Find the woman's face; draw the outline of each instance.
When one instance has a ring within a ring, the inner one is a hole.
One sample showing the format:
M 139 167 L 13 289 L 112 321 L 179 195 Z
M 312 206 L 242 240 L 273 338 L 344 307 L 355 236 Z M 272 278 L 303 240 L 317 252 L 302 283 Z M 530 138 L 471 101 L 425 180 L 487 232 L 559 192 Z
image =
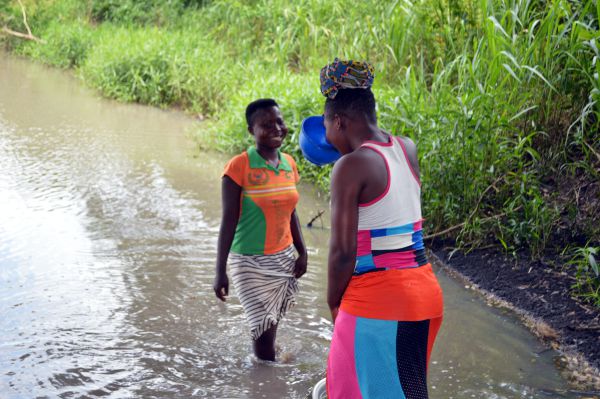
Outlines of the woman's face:
M 324 114 L 324 123 L 326 131 L 326 137 L 327 141 L 335 147 L 341 154 L 345 154 L 351 152 L 351 148 L 349 148 L 348 144 L 344 136 L 341 131 L 341 117 L 338 115 L 332 115 L 326 110 Z
M 279 148 L 281 145 L 288 132 L 288 128 L 285 124 L 279 108 L 275 106 L 262 109 L 256 112 L 253 117 L 253 123 L 249 130 L 254 137 L 258 147 L 264 147 L 274 149 Z

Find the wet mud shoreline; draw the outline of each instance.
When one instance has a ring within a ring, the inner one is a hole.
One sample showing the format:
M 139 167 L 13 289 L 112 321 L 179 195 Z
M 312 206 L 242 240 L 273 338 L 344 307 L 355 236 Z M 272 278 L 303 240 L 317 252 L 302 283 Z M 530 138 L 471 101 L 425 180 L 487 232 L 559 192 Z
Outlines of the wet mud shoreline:
M 493 250 L 474 250 L 467 254 L 439 245 L 433 247 L 431 256 L 434 263 L 443 268 L 455 277 L 464 281 L 466 287 L 480 291 L 492 305 L 509 308 L 517 313 L 528 328 L 550 347 L 558 350 L 563 356 L 557 361 L 564 374 L 574 388 L 591 391 L 595 394 L 600 390 L 600 310 L 579 302 L 569 295 L 572 278 L 566 273 L 540 261 L 531 261 L 524 255 L 513 258 Z

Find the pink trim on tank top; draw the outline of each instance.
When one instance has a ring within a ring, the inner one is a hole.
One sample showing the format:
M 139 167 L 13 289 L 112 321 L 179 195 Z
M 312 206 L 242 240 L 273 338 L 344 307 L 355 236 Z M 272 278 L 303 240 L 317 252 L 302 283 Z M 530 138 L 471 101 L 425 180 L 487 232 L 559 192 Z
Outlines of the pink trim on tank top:
M 387 195 L 391 185 L 391 174 L 389 165 L 387 160 L 383 153 L 377 149 L 367 146 L 363 146 L 366 142 L 360 147 L 368 148 L 374 151 L 379 154 L 382 158 L 384 160 L 388 176 L 387 177 L 387 184 L 384 192 L 372 200 L 368 202 L 364 203 L 359 203 L 358 206 L 363 207 L 369 206 L 374 204 L 380 200 Z M 392 144 L 391 140 L 389 145 L 393 145 Z M 379 143 L 380 145 L 384 145 L 383 143 Z
M 400 137 L 396 137 L 397 140 L 401 147 L 407 163 L 413 175 L 413 176 L 419 185 L 420 186 L 421 186 L 421 182 L 412 165 L 408 157 L 404 144 L 401 139 Z

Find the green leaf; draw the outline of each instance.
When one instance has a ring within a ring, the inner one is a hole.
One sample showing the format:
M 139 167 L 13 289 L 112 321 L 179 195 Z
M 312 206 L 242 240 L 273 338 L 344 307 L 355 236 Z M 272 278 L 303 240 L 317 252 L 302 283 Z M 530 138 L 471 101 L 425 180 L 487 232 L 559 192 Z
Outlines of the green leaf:
M 494 26 L 507 38 L 510 38 L 502 26 L 494 16 L 490 16 L 488 19 L 493 22 Z
M 500 237 L 498 237 L 498 238 L 505 250 L 508 250 L 508 246 L 504 240 Z
M 508 64 L 504 63 L 502 64 L 507 71 L 520 83 L 521 83 L 521 81 L 517 76 L 510 66 Z
M 526 113 L 534 109 L 539 108 L 537 107 L 539 106 L 535 105 L 522 110 L 508 120 L 511 122 Z
M 597 277 L 598 277 L 600 273 L 599 272 L 598 265 L 594 256 L 592 253 L 589 253 L 588 255 L 588 259 L 591 266 L 596 276 Z
M 540 78 L 541 79 L 555 92 L 557 92 L 556 88 L 536 69 L 526 65 L 525 65 L 522 67 L 530 71 Z

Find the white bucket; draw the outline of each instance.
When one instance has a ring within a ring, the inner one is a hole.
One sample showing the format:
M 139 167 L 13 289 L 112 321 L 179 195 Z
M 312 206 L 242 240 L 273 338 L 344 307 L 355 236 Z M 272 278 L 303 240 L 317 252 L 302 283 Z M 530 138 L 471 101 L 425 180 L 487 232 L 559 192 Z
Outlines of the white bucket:
M 312 399 L 327 399 L 326 384 L 326 380 L 327 379 L 323 378 L 313 387 L 312 394 Z

